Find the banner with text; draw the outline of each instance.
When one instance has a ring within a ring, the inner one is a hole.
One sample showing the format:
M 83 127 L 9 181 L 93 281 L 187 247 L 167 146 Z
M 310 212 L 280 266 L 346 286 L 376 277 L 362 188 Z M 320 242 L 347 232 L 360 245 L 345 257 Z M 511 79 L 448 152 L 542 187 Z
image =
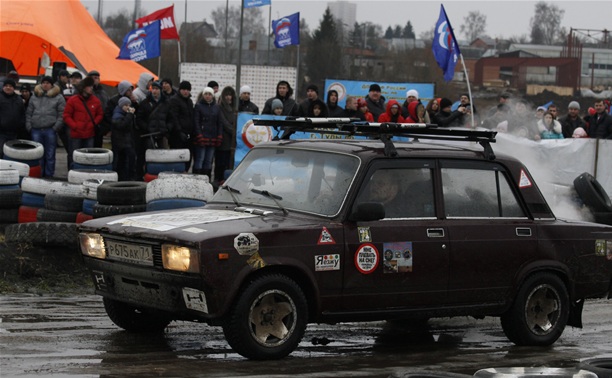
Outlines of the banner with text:
M 433 83 L 378 83 L 381 88 L 381 94 L 385 97 L 386 101 L 393 99 L 397 100 L 401 105 L 406 99 L 406 92 L 411 89 L 417 90 L 419 94 L 419 98 L 425 106 L 429 100 L 434 98 L 435 86 Z M 340 80 L 326 79 L 325 86 L 324 101 L 327 101 L 327 92 L 332 89 L 338 91 L 338 104 L 344 108 L 346 101 L 346 97 L 351 96 L 362 98 L 368 94 L 370 85 L 374 83 L 370 82 L 360 81 Z

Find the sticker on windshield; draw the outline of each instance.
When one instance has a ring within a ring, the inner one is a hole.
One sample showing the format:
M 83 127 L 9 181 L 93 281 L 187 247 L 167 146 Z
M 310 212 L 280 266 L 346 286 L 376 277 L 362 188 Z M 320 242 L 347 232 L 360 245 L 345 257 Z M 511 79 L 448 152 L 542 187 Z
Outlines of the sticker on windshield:
M 319 245 L 330 244 L 336 244 L 335 240 L 334 239 L 331 234 L 326 227 L 323 227 L 317 244 Z
M 256 253 L 259 249 L 259 240 L 254 234 L 250 233 L 241 233 L 235 237 L 234 242 L 234 247 L 240 255 L 251 256 Z
M 412 242 L 395 242 L 391 243 L 383 243 L 384 259 L 384 273 L 403 273 L 412 272 L 412 266 L 413 262 L 412 255 Z
M 530 180 L 527 176 L 527 175 L 523 169 L 521 169 L 519 183 L 519 188 L 527 188 L 532 186 L 532 184 Z
M 318 255 L 314 256 L 315 262 L 315 271 L 327 271 L 340 270 L 340 254 L 333 254 L 331 255 Z
M 361 245 L 355 254 L 355 265 L 358 271 L 363 274 L 369 274 L 375 271 L 378 266 L 380 260 L 378 251 L 374 245 L 369 243 L 366 243 Z
M 372 240 L 371 236 L 370 229 L 369 227 L 358 227 L 359 238 L 359 242 L 362 243 L 367 242 L 371 242 Z

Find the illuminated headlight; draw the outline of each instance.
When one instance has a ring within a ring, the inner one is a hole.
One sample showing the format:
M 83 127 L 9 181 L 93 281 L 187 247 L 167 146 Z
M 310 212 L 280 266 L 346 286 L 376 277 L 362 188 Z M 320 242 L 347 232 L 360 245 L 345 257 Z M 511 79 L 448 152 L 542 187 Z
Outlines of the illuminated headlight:
M 106 257 L 106 252 L 103 239 L 100 234 L 92 233 L 80 233 L 79 235 L 81 251 L 83 255 L 96 258 L 103 259 Z
M 164 244 L 162 247 L 162 255 L 163 267 L 166 269 L 184 272 L 199 272 L 199 260 L 197 251 L 186 247 Z

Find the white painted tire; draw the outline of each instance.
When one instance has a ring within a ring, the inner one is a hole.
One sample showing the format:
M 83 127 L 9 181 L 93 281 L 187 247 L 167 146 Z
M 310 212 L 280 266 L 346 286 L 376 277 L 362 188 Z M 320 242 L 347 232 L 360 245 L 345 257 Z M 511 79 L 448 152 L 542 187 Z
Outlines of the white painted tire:
M 18 170 L 19 174 L 19 176 L 24 177 L 29 176 L 30 172 L 30 166 L 27 164 L 20 162 L 1 159 L 0 160 L 0 169 L 14 169 Z
M 68 171 L 68 182 L 78 184 L 82 184 L 86 180 L 91 179 L 95 179 L 114 182 L 118 181 L 118 176 L 117 172 L 108 170 L 86 169 L 76 169 Z
M 188 177 L 189 179 L 201 181 L 208 183 L 210 182 L 208 176 L 206 175 L 201 175 L 186 173 L 177 172 L 169 171 L 163 171 L 158 174 L 157 179 L 171 179 Z
M 186 162 L 190 161 L 190 153 L 189 149 L 147 149 L 145 153 L 145 161 L 153 163 L 182 162 Z
M 105 180 L 95 179 L 88 179 L 83 181 L 82 186 L 82 191 L 83 197 L 87 199 L 96 200 L 97 202 L 97 190 L 98 186 L 102 184 Z
M 194 199 L 209 202 L 213 195 L 213 188 L 211 184 L 198 178 L 194 178 L 194 175 L 177 175 L 170 178 L 154 180 L 148 183 L 146 193 L 146 202 L 161 199 L 172 199 L 176 198 L 187 199 Z
M 84 165 L 103 165 L 112 164 L 113 160 L 113 153 L 111 150 L 103 148 L 83 148 L 73 151 L 73 162 Z
M 42 144 L 34 141 L 18 139 L 10 140 L 5 143 L 3 147 L 3 151 L 4 155 L 13 159 L 22 160 L 36 160 L 41 159 L 44 153 L 44 149 Z
M 82 190 L 81 185 L 63 181 L 51 180 L 42 178 L 24 177 L 22 181 L 21 186 L 23 192 L 45 195 L 50 194 L 57 194 L 75 197 L 82 197 Z
M 0 169 L 0 185 L 12 185 L 19 184 L 19 171 L 15 169 Z

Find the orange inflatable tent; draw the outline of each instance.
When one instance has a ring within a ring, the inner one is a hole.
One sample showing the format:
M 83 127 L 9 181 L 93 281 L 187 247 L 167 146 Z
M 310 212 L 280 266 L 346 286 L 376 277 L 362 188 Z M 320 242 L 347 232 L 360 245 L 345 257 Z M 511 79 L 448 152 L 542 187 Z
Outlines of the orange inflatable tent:
M 51 63 L 61 60 L 85 73 L 94 70 L 100 71 L 102 83 L 113 86 L 124 80 L 136 83 L 141 73 L 145 72 L 155 75 L 136 62 L 128 60 L 117 60 L 119 49 L 100 27 L 79 0 L 46 0 L 38 1 L 16 0 L 0 0 L 0 57 L 11 60 L 18 73 L 25 76 L 36 76 L 45 71 L 39 71 L 39 65 L 44 53 L 49 56 Z

